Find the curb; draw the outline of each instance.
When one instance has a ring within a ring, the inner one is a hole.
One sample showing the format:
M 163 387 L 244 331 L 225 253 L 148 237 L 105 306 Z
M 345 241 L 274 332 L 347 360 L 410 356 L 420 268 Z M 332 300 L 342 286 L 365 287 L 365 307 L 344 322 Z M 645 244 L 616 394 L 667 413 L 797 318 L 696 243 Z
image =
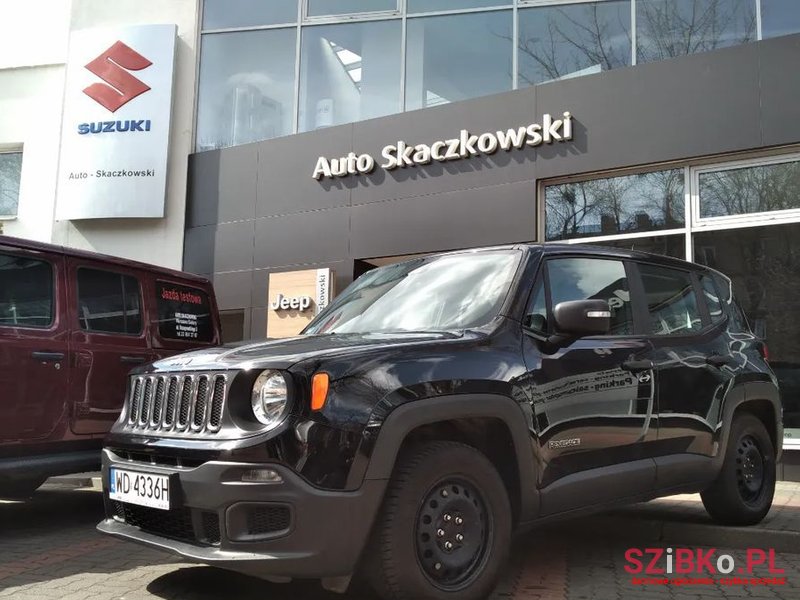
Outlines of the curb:
M 800 552 L 800 531 L 773 530 L 755 527 L 732 527 L 712 524 L 681 522 L 610 515 L 603 515 L 587 521 L 582 519 L 574 522 L 560 524 L 559 529 L 578 534 L 590 531 L 594 534 L 620 541 L 649 541 L 683 545 L 712 546 L 740 549 L 755 547 L 765 547 L 774 548 L 776 552 L 795 553 Z
M 76 489 L 78 488 L 83 489 L 102 490 L 102 481 L 100 476 L 93 473 L 85 473 L 79 474 L 50 477 L 44 485 L 51 485 L 61 487 Z

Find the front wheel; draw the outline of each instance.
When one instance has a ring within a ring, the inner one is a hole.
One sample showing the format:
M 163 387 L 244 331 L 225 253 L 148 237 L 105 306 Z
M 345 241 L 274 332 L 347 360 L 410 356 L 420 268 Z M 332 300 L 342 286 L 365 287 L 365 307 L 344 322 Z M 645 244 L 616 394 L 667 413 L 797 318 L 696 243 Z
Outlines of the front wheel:
M 464 444 L 449 442 L 432 442 L 413 447 L 401 457 L 394 473 L 365 558 L 364 575 L 378 594 L 386 600 L 438 600 L 442 599 L 479 600 L 487 597 L 493 590 L 508 553 L 512 524 L 511 508 L 505 486 L 495 467 L 481 452 Z
M 706 490 L 701 493 L 702 502 L 710 516 L 720 523 L 730 525 L 751 525 L 759 523 L 769 512 L 773 499 L 776 480 L 775 456 L 772 441 L 763 423 L 752 414 L 742 414 L 734 417 L 731 428 L 722 468 L 715 482 Z

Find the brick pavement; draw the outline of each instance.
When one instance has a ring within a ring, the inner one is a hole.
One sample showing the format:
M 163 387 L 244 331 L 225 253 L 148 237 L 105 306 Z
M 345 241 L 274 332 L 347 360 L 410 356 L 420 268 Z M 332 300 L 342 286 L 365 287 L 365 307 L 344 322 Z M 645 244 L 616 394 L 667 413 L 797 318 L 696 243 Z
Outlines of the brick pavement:
M 274 584 L 204 566 L 191 565 L 153 550 L 101 536 L 93 528 L 102 516 L 102 501 L 97 491 L 68 491 L 48 486 L 27 503 L 0 503 L 0 597 L 13 599 L 118 600 L 162 599 L 205 600 L 235 598 L 245 600 L 366 600 L 357 593 L 339 596 L 322 591 L 316 583 Z M 631 539 L 611 538 L 603 531 L 603 522 L 616 519 L 708 524 L 697 496 L 676 496 L 563 525 L 552 525 L 524 535 L 515 542 L 509 564 L 492 600 L 581 600 L 598 599 L 627 600 L 704 600 L 745 597 L 800 600 L 800 544 L 796 553 L 782 552 L 776 556 L 776 566 L 785 570 L 786 586 L 727 586 L 719 584 L 698 586 L 636 586 L 625 569 L 625 551 L 630 547 L 664 547 L 668 544 L 637 538 L 637 528 L 631 528 Z M 761 528 L 752 530 L 752 546 L 759 546 L 769 539 L 769 532 L 800 532 L 800 485 L 780 484 L 774 508 Z M 720 550 L 716 554 L 731 553 L 740 565 L 745 563 L 744 549 Z M 753 574 L 760 577 L 768 575 L 762 568 Z

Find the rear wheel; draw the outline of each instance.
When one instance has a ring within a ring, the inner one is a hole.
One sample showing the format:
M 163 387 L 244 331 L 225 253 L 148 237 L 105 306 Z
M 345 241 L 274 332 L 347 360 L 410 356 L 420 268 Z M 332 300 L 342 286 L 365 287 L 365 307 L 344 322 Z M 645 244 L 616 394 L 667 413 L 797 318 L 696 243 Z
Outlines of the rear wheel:
M 381 598 L 393 600 L 418 600 L 452 598 L 463 600 L 477 600 L 487 597 L 493 589 L 508 552 L 512 523 L 510 504 L 503 481 L 490 461 L 473 447 L 451 442 L 433 442 L 414 447 L 401 457 L 389 487 L 364 564 L 364 575 Z
M 771 439 L 763 423 L 752 414 L 742 414 L 734 417 L 722 468 L 716 481 L 701 494 L 704 506 L 709 514 L 720 523 L 732 525 L 752 525 L 760 522 L 769 511 L 774 494 L 776 475 L 775 457 Z

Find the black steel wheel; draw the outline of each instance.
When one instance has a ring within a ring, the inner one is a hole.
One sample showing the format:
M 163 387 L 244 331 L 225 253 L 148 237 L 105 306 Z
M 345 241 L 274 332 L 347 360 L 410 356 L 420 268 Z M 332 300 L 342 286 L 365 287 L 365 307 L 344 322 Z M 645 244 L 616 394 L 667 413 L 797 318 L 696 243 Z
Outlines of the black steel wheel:
M 455 591 L 468 584 L 471 578 L 480 568 L 485 559 L 492 524 L 482 494 L 472 483 L 459 479 L 447 479 L 434 486 L 422 503 L 418 514 L 416 544 L 419 564 L 434 585 L 445 591 Z
M 713 484 L 701 493 L 703 503 L 708 513 L 720 523 L 732 525 L 752 525 L 761 521 L 769 511 L 774 494 L 776 475 L 775 453 L 772 440 L 763 422 L 752 414 L 742 413 L 735 416 L 731 425 L 722 468 Z
M 455 442 L 428 442 L 411 447 L 399 457 L 359 573 L 380 597 L 387 600 L 482 600 L 492 592 L 508 553 L 512 524 L 511 508 L 505 484 L 490 460 L 475 448 Z

